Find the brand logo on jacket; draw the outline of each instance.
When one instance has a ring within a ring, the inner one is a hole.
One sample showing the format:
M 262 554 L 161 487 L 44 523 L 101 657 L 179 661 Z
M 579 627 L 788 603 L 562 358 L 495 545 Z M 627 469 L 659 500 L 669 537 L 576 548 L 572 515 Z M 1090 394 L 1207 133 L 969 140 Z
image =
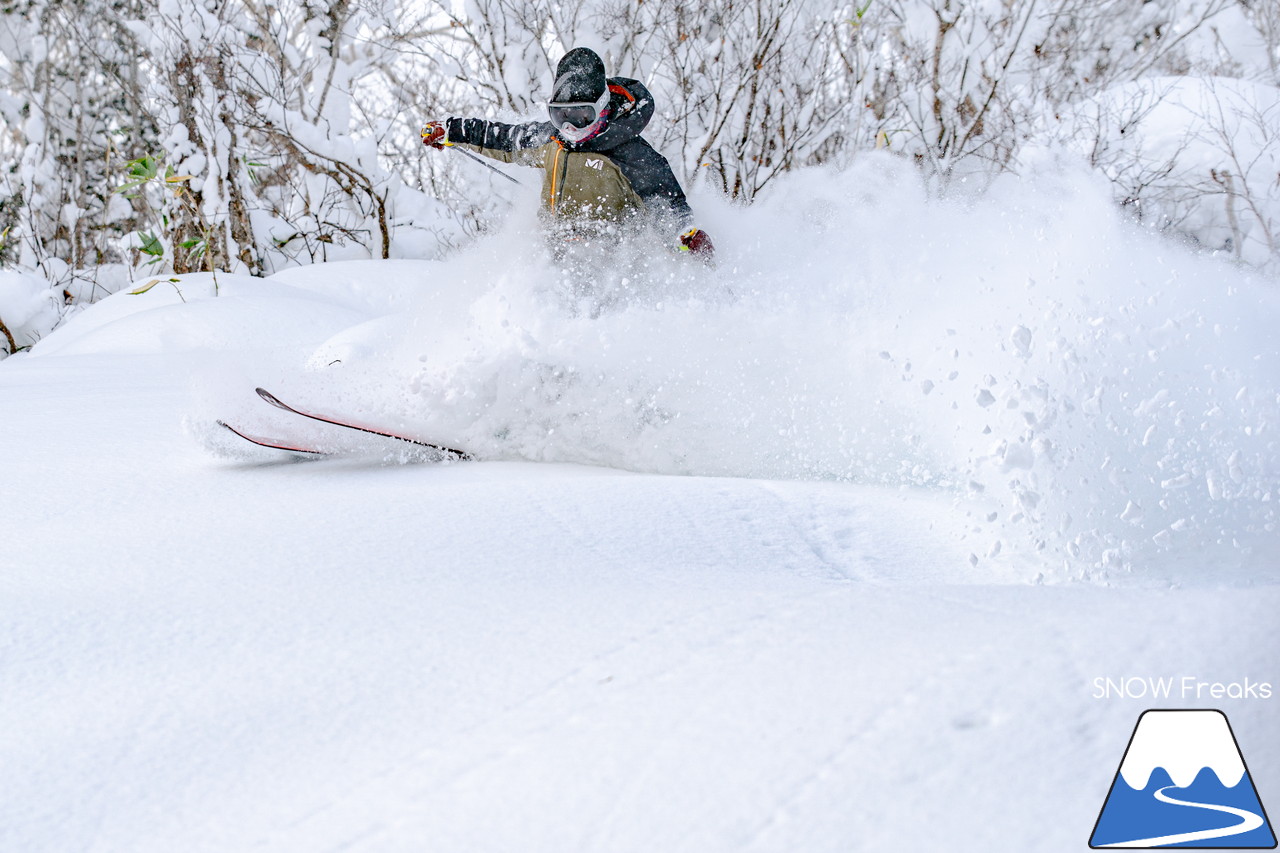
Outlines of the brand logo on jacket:
M 603 160 L 589 158 L 585 160 L 585 165 L 596 170 L 601 171 L 603 170 Z

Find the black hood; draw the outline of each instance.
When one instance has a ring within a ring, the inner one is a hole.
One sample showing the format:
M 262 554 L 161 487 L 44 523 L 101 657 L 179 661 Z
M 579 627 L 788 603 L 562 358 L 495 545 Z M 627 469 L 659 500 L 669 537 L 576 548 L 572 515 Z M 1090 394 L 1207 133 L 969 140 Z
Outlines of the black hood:
M 606 90 L 606 75 L 604 63 L 595 52 L 587 48 L 579 47 L 572 50 L 563 57 L 558 64 L 550 98 L 550 103 L 592 103 L 598 100 Z

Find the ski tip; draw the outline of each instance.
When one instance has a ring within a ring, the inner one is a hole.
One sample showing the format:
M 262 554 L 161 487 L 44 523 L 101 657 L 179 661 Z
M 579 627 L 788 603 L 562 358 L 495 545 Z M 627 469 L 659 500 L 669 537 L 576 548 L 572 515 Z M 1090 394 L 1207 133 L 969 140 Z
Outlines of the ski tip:
M 324 451 L 317 450 L 271 439 L 261 437 L 247 433 L 218 418 L 216 423 L 237 436 L 253 444 L 270 449 L 287 451 L 302 454 L 311 457 L 317 457 L 327 455 Z
M 255 391 L 258 396 L 266 402 L 278 408 L 286 410 L 291 410 L 283 403 L 271 393 L 261 387 L 256 387 Z

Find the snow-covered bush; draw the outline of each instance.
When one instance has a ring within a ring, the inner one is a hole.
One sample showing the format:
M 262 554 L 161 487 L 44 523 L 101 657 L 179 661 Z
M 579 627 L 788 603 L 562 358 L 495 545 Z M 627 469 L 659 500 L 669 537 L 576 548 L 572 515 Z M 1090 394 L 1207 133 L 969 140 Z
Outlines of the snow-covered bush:
M 147 91 L 160 108 L 158 152 L 178 175 L 191 175 L 188 187 L 195 204 L 158 192 L 154 201 L 171 224 L 166 244 L 173 251 L 188 249 L 172 258 L 175 271 L 212 267 L 261 274 L 296 263 L 347 257 L 391 257 L 394 197 L 403 183 L 377 161 L 377 119 L 368 112 L 354 117 L 354 111 L 376 109 L 377 101 L 356 104 L 355 92 L 361 77 L 373 72 L 385 48 L 360 4 L 338 2 L 326 4 L 232 2 L 191 6 L 171 0 L 161 0 L 157 13 L 134 26 L 150 66 L 166 73 L 150 78 Z
M 117 4 L 96 0 L 54 4 L 29 0 L 0 6 L 0 231 L 0 263 L 41 272 L 55 291 L 92 288 L 98 266 L 123 260 L 111 237 L 137 227 L 135 210 L 112 196 L 113 170 L 122 160 L 118 151 L 155 133 L 149 113 L 127 81 L 137 75 L 136 49 Z
M 402 177 L 378 157 L 389 116 L 402 106 L 378 84 L 361 91 L 361 78 L 388 71 L 396 59 L 374 19 L 381 7 L 374 3 L 235 0 L 191 4 L 165 0 L 126 4 L 101 0 L 66 3 L 28 0 L 0 8 L 0 108 L 6 132 L 0 138 L 0 230 L 9 234 L 2 260 L 16 267 L 41 270 L 54 288 L 64 288 L 106 263 L 122 261 L 181 272 L 212 268 L 262 274 L 293 264 L 343 257 L 390 257 L 397 229 L 421 252 L 438 251 L 437 241 L 415 237 L 416 219 L 433 220 L 432 204 L 408 189 Z M 134 179 L 140 162 L 153 163 L 160 177 L 125 195 L 114 191 Z M 64 262 L 61 280 L 49 268 L 53 258 Z M 397 216 L 402 192 L 407 215 Z
M 54 328 L 60 317 L 57 303 L 44 277 L 7 270 L 0 270 L 0 359 L 19 350 L 30 346 Z
M 0 17 L 0 264 L 42 274 L 54 294 L 91 299 L 120 285 L 125 277 L 102 272 L 144 265 L 178 272 L 212 268 L 262 275 L 295 264 L 349 257 L 430 256 L 501 220 L 517 192 L 462 158 L 423 150 L 416 131 L 424 120 L 459 114 L 538 119 L 555 62 L 572 45 L 599 49 L 611 73 L 643 79 L 659 101 L 648 135 L 686 181 L 748 202 L 767 190 L 779 174 L 802 166 L 847 162 L 859 152 L 882 147 L 916 162 L 933 192 L 982 189 L 1006 172 L 1027 170 L 1044 147 L 1070 147 L 1113 181 L 1115 200 L 1155 227 L 1175 232 L 1251 265 L 1276 268 L 1276 87 L 1280 85 L 1280 11 L 1256 0 L 1100 0 L 807 0 L 620 3 L 615 0 L 201 0 L 6 0 Z M 154 181 L 130 196 L 115 192 L 142 158 L 151 158 L 177 186 Z
M 1112 88 L 1065 121 L 1069 143 L 1110 179 L 1115 199 L 1137 219 L 1157 229 L 1181 235 L 1194 243 L 1258 268 L 1280 268 L 1280 115 L 1280 88 L 1236 79 L 1167 77 L 1145 79 Z

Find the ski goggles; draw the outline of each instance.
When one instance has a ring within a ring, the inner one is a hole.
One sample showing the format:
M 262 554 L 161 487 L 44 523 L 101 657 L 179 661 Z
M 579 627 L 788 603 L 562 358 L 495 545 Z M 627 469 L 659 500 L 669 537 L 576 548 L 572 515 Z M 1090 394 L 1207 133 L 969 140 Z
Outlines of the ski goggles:
M 552 103 L 548 104 L 548 111 L 551 122 L 559 129 L 567 127 L 572 127 L 580 130 L 588 127 L 597 121 L 609 104 L 609 93 L 607 89 L 596 102 Z

